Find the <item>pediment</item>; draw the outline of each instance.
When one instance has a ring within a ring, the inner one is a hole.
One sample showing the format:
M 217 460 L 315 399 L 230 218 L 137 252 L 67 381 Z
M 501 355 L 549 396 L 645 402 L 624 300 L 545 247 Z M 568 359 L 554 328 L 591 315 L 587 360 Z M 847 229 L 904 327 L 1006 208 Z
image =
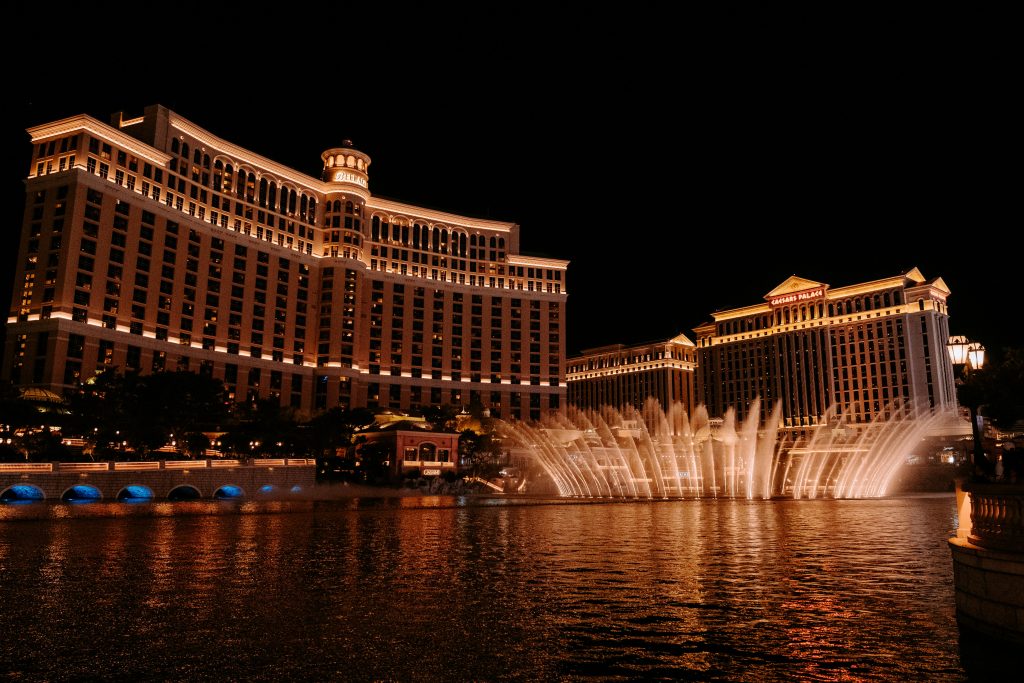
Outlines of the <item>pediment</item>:
M 786 294 L 819 288 L 827 288 L 828 285 L 793 275 L 764 296 L 768 300 Z
M 926 279 L 918 268 L 916 266 L 904 274 L 904 277 L 913 281 L 919 284 L 924 283 Z
M 942 277 L 938 277 L 930 284 L 934 287 L 948 296 L 951 292 L 948 286 L 944 281 Z
M 675 337 L 670 340 L 670 343 L 675 343 L 680 344 L 686 346 L 695 346 L 693 342 L 684 334 L 681 333 Z

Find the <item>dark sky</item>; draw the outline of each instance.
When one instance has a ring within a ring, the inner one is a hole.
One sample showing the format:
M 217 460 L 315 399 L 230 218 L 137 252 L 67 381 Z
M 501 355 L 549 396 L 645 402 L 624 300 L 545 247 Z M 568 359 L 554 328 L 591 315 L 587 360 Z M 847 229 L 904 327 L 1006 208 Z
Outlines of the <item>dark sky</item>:
M 990 346 L 1020 345 L 1020 322 L 1010 317 L 1020 296 L 1019 207 L 1011 207 L 1010 108 L 1011 82 L 999 41 L 953 41 L 949 34 L 910 38 L 899 30 L 837 41 L 828 32 L 811 41 L 744 40 L 749 31 L 689 45 L 699 26 L 676 34 L 663 27 L 646 37 L 610 18 L 578 36 L 562 23 L 524 39 L 475 37 L 471 41 L 403 48 L 402 69 L 372 66 L 379 43 L 367 44 L 358 57 L 333 54 L 339 67 L 318 69 L 287 61 L 265 74 L 226 49 L 222 58 L 206 52 L 193 73 L 172 77 L 171 62 L 188 64 L 189 49 L 160 50 L 139 74 L 102 68 L 56 85 L 37 71 L 9 93 L 4 130 L 4 229 L 12 238 L 19 233 L 30 150 L 23 128 L 84 111 L 105 121 L 116 109 L 139 115 L 144 105 L 158 101 L 215 134 L 308 174 L 319 176 L 321 151 L 348 138 L 371 157 L 370 188 L 374 194 L 461 214 L 520 223 L 523 252 L 569 259 L 568 349 L 657 339 L 691 331 L 717 309 L 752 304 L 792 273 L 836 286 L 894 275 L 917 265 L 927 277 L 942 276 L 951 289 L 951 328 Z M 4 255 L 3 296 L 8 301 L 14 249 Z

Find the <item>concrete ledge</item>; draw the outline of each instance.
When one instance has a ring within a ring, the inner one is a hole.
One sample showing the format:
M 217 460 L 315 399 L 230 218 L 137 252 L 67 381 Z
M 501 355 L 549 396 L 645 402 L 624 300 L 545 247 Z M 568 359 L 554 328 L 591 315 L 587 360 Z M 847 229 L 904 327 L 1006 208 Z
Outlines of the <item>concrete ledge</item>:
M 1024 553 L 1014 553 L 980 548 L 961 536 L 948 539 L 952 553 L 958 622 L 964 627 L 1003 641 L 1024 643 Z
M 188 485 L 198 489 L 201 498 L 211 498 L 221 486 L 239 486 L 247 497 L 254 497 L 262 486 L 268 485 L 283 489 L 299 486 L 306 491 L 315 485 L 315 469 L 314 465 L 266 467 L 243 466 L 219 468 L 207 468 L 204 461 L 195 461 L 193 468 L 159 469 L 160 462 L 152 462 L 158 469 L 142 469 L 136 470 L 120 469 L 104 471 L 69 472 L 0 473 L 0 492 L 16 484 L 27 484 L 37 487 L 48 501 L 60 501 L 64 493 L 76 484 L 87 484 L 98 488 L 103 500 L 114 500 L 122 489 L 131 485 L 143 485 L 152 490 L 157 499 L 166 498 L 176 486 Z M 128 463 L 147 465 L 151 463 Z

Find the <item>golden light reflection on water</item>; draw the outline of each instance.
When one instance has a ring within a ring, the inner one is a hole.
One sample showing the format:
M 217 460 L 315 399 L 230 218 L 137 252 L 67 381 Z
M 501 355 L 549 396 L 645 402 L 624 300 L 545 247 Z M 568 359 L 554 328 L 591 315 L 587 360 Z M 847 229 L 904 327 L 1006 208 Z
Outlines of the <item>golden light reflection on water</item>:
M 695 501 L 640 503 L 528 505 L 438 497 L 300 502 L 197 502 L 74 506 L 59 514 L 46 505 L 0 525 L 0 599 L 6 605 L 33 602 L 36 612 L 0 611 L 0 631 L 15 635 L 0 650 L 16 671 L 44 672 L 45 679 L 88 678 L 98 665 L 110 679 L 141 672 L 158 679 L 182 677 L 187 671 L 220 671 L 230 651 L 232 677 L 326 680 L 348 677 L 389 680 L 530 678 L 548 680 L 583 678 L 781 680 L 903 679 L 957 671 L 951 580 L 943 542 L 951 501 Z M 59 652 L 62 669 L 42 652 Z M 883 545 L 873 536 L 880 527 L 887 531 Z

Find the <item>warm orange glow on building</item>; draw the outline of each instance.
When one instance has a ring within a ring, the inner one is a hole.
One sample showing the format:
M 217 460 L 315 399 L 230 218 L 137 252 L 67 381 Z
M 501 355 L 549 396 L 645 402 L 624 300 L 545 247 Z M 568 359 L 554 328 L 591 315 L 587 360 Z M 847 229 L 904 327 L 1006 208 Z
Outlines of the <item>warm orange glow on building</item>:
M 947 302 L 950 291 L 941 278 L 927 280 L 916 267 L 904 274 L 880 280 L 835 288 L 794 275 L 766 295 L 764 303 L 713 313 L 713 321 L 697 328 L 699 401 L 705 402 L 711 415 L 721 415 L 732 406 L 742 415 L 752 400 L 760 397 L 763 420 L 778 400 L 783 404 L 783 428 L 797 433 L 823 424 L 828 410 L 834 410 L 844 424 L 864 424 L 885 413 L 896 403 L 928 409 L 956 406 L 952 370 L 944 344 L 949 336 Z
M 609 406 L 618 409 L 628 406 L 640 409 L 649 397 L 658 400 L 664 410 L 677 403 L 682 404 L 691 413 L 694 406 L 694 374 L 697 356 L 694 344 L 683 334 L 669 340 L 628 346 L 619 344 L 584 350 L 581 355 L 567 360 L 567 374 L 569 386 L 569 403 L 581 409 Z
M 519 225 L 455 215 L 376 198 L 369 192 L 370 157 L 346 143 L 323 152 L 323 178 L 312 178 L 218 138 L 163 107 L 153 105 L 137 118 L 112 117 L 113 126 L 82 115 L 29 129 L 35 148 L 26 184 L 27 198 L 3 373 L 18 384 L 65 390 L 110 365 L 148 371 L 184 369 L 220 377 L 237 401 L 270 396 L 307 413 L 340 405 L 407 409 L 425 405 L 480 403 L 501 417 L 535 418 L 564 404 L 565 261 L 519 255 Z

